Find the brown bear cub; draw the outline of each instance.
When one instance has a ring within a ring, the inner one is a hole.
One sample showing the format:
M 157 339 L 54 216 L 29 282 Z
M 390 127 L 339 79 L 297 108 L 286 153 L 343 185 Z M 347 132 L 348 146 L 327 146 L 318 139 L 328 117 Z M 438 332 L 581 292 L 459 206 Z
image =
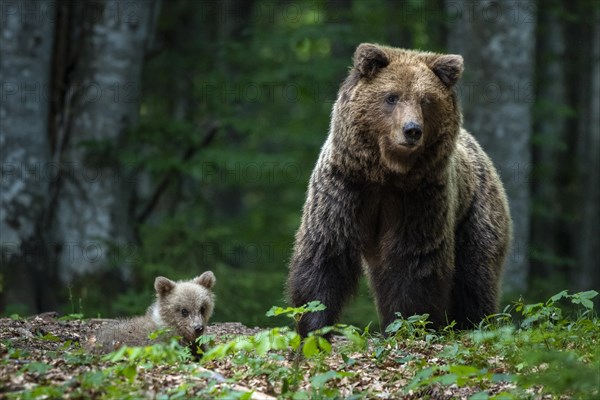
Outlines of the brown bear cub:
M 506 196 L 496 170 L 473 136 L 461 127 L 462 118 L 454 88 L 463 71 L 462 56 L 413 51 L 362 43 L 355 51 L 353 66 L 341 87 L 333 109 L 329 134 L 310 179 L 301 225 L 297 233 L 287 286 L 292 303 L 297 306 L 317 299 L 328 307 L 325 311 L 304 315 L 298 329 L 303 336 L 311 331 L 336 322 L 344 305 L 356 290 L 362 269 L 367 274 L 379 311 L 383 328 L 393 321 L 398 311 L 403 317 L 427 313 L 436 328 L 455 320 L 458 327 L 467 328 L 497 310 L 502 270 L 511 235 L 511 222 Z
M 157 342 L 148 338 L 149 334 L 160 329 L 171 328 L 170 336 L 180 336 L 183 344 L 189 347 L 193 355 L 198 356 L 195 340 L 203 335 L 214 308 L 215 298 L 212 289 L 216 281 L 215 276 L 210 270 L 191 280 L 175 282 L 159 275 L 155 280 L 154 287 L 156 291 L 157 300 L 148 308 L 146 314 L 143 316 L 121 321 L 115 324 L 101 328 L 92 342 L 92 346 L 104 352 L 114 351 L 122 345 L 135 346 L 144 346 Z M 206 346 L 202 345 L 202 352 L 206 351 Z

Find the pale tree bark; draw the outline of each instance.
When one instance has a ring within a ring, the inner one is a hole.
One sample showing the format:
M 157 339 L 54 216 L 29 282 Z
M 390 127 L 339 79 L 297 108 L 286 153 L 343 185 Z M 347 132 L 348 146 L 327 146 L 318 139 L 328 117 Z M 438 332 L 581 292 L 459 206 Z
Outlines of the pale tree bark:
M 51 234 L 55 243 L 58 274 L 64 283 L 80 275 L 97 271 L 109 263 L 115 263 L 125 272 L 130 253 L 125 250 L 123 257 L 112 258 L 110 248 L 114 245 L 132 248 L 132 222 L 128 207 L 134 183 L 115 155 L 127 130 L 136 124 L 139 112 L 142 64 L 154 17 L 155 3 L 151 0 L 133 0 L 70 2 L 75 20 L 72 34 L 67 36 L 67 40 L 79 37 L 76 61 L 71 67 L 59 120 L 64 121 L 57 130 L 58 142 L 64 143 L 58 151 L 62 169 L 58 186 Z
M 44 266 L 47 258 L 45 243 L 41 230 L 47 202 L 48 184 L 56 170 L 50 163 L 50 154 L 48 144 L 48 95 L 50 80 L 54 24 L 54 2 L 50 0 L 3 2 L 0 12 L 0 150 L 1 175 L 0 188 L 0 244 L 1 248 L 0 271 L 0 310 L 4 310 L 7 304 L 25 306 L 18 311 L 25 312 L 39 308 L 43 301 L 47 283 Z
M 531 162 L 530 145 L 532 119 L 531 112 L 533 97 L 534 34 L 536 5 L 534 1 L 446 0 L 449 35 L 448 52 L 463 54 L 465 61 L 465 72 L 459 90 L 464 113 L 464 126 L 473 133 L 493 160 L 501 174 L 509 199 L 511 213 L 514 224 L 512 249 L 508 258 L 504 276 L 504 293 L 522 293 L 527 289 L 530 218 L 530 166 Z
M 581 201 L 579 230 L 574 239 L 577 255 L 577 267 L 575 271 L 575 285 L 577 289 L 582 290 L 596 289 L 600 291 L 600 182 L 600 57 L 600 7 L 596 4 L 590 29 L 591 35 L 585 37 L 589 44 L 589 57 L 585 57 L 586 63 L 585 70 L 580 79 L 580 91 L 583 95 L 580 102 L 579 112 L 578 153 Z

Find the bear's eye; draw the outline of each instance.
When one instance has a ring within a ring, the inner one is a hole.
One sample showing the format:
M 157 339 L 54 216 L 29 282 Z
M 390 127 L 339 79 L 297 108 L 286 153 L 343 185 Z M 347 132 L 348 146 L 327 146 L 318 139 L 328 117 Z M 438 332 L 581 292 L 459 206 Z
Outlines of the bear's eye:
M 399 96 L 394 94 L 390 94 L 385 97 L 385 102 L 388 104 L 393 105 L 397 103 L 399 99 Z
M 203 305 L 200 309 L 200 314 L 204 314 L 206 310 L 206 307 L 204 306 Z
M 187 317 L 189 316 L 189 312 L 188 310 L 184 308 L 184 309 L 181 310 L 181 313 L 182 317 Z

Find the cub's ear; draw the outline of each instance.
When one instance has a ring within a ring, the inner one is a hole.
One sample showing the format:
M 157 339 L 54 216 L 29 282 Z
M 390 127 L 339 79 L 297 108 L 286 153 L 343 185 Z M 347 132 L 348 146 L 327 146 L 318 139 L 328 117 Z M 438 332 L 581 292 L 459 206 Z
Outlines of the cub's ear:
M 208 289 L 212 289 L 216 281 L 215 275 L 214 275 L 212 271 L 207 271 L 205 272 L 199 276 L 193 279 L 193 282 L 197 284 L 205 287 Z
M 376 45 L 367 43 L 363 43 L 358 46 L 353 56 L 354 66 L 359 72 L 362 77 L 371 78 L 381 69 L 387 66 L 391 62 L 388 56 L 382 48 Z
M 463 57 L 459 55 L 435 55 L 435 56 L 426 56 L 426 63 L 430 68 L 448 88 L 453 87 L 461 76 L 464 69 L 464 64 Z
M 159 297 L 163 297 L 170 293 L 174 288 L 176 284 L 176 283 L 164 277 L 160 276 L 155 278 L 154 286 L 155 290 Z

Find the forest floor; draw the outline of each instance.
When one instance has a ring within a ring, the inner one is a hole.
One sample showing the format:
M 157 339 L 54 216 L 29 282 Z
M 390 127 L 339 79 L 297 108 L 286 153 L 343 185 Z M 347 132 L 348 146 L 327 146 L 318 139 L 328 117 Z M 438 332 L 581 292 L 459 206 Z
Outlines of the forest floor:
M 209 326 L 208 334 L 214 336 L 213 347 L 220 347 L 223 356 L 197 362 L 171 356 L 182 349 L 163 348 L 166 353 L 133 351 L 111 359 L 86 352 L 84 345 L 99 327 L 112 320 L 59 318 L 52 312 L 26 318 L 0 318 L 0 398 L 238 398 L 261 399 L 285 398 L 304 399 L 321 398 L 438 399 L 577 398 L 579 392 L 566 388 L 565 394 L 547 393 L 543 385 L 534 383 L 519 389 L 514 373 L 519 368 L 507 362 L 503 356 L 490 350 L 498 338 L 477 344 L 456 336 L 453 341 L 432 341 L 426 338 L 391 341 L 382 337 L 372 339 L 371 333 L 358 349 L 347 337 L 335 336 L 328 351 L 307 357 L 292 357 L 289 348 L 261 347 L 260 328 L 249 328 L 239 323 L 220 323 Z M 584 394 L 598 395 L 599 369 L 598 380 L 582 390 Z M 582 361 L 592 368 L 592 380 L 598 354 Z M 552 364 L 540 362 L 534 369 L 552 370 Z M 276 343 L 283 337 L 277 329 L 269 331 Z M 328 348 L 326 343 L 318 342 L 315 350 Z M 486 368 L 468 366 L 475 361 Z M 282 328 L 289 338 L 292 332 Z M 598 328 L 596 323 L 595 331 L 597 344 Z M 563 368 L 574 367 L 566 363 Z
M 68 398 L 70 391 L 69 387 L 74 388 L 80 384 L 79 378 L 96 370 L 100 370 L 111 363 L 91 354 L 87 357 L 68 357 L 68 351 L 75 349 L 81 349 L 100 327 L 116 320 L 104 319 L 94 319 L 86 320 L 80 319 L 66 320 L 58 319 L 56 313 L 50 312 L 23 319 L 0 318 L 0 356 L 3 360 L 0 364 L 0 398 L 13 397 L 26 397 L 30 394 L 36 394 L 35 388 L 40 386 L 65 388 L 59 391 Z M 198 389 L 205 388 L 209 379 L 224 381 L 226 376 L 231 374 L 226 365 L 219 366 L 213 365 L 215 374 L 208 374 L 204 381 L 194 378 L 184 376 L 180 370 L 160 367 L 147 369 L 140 376 L 141 381 L 139 387 L 145 397 L 155 397 L 156 394 L 166 392 L 189 380 Z M 223 323 L 210 326 L 209 333 L 218 337 L 229 337 L 241 335 L 252 335 L 258 332 L 258 328 L 249 328 L 239 323 Z M 87 394 L 92 398 L 103 393 L 91 389 Z M 194 361 L 186 361 L 193 365 Z M 201 367 L 201 372 L 207 372 Z M 40 390 L 41 395 L 46 394 Z

